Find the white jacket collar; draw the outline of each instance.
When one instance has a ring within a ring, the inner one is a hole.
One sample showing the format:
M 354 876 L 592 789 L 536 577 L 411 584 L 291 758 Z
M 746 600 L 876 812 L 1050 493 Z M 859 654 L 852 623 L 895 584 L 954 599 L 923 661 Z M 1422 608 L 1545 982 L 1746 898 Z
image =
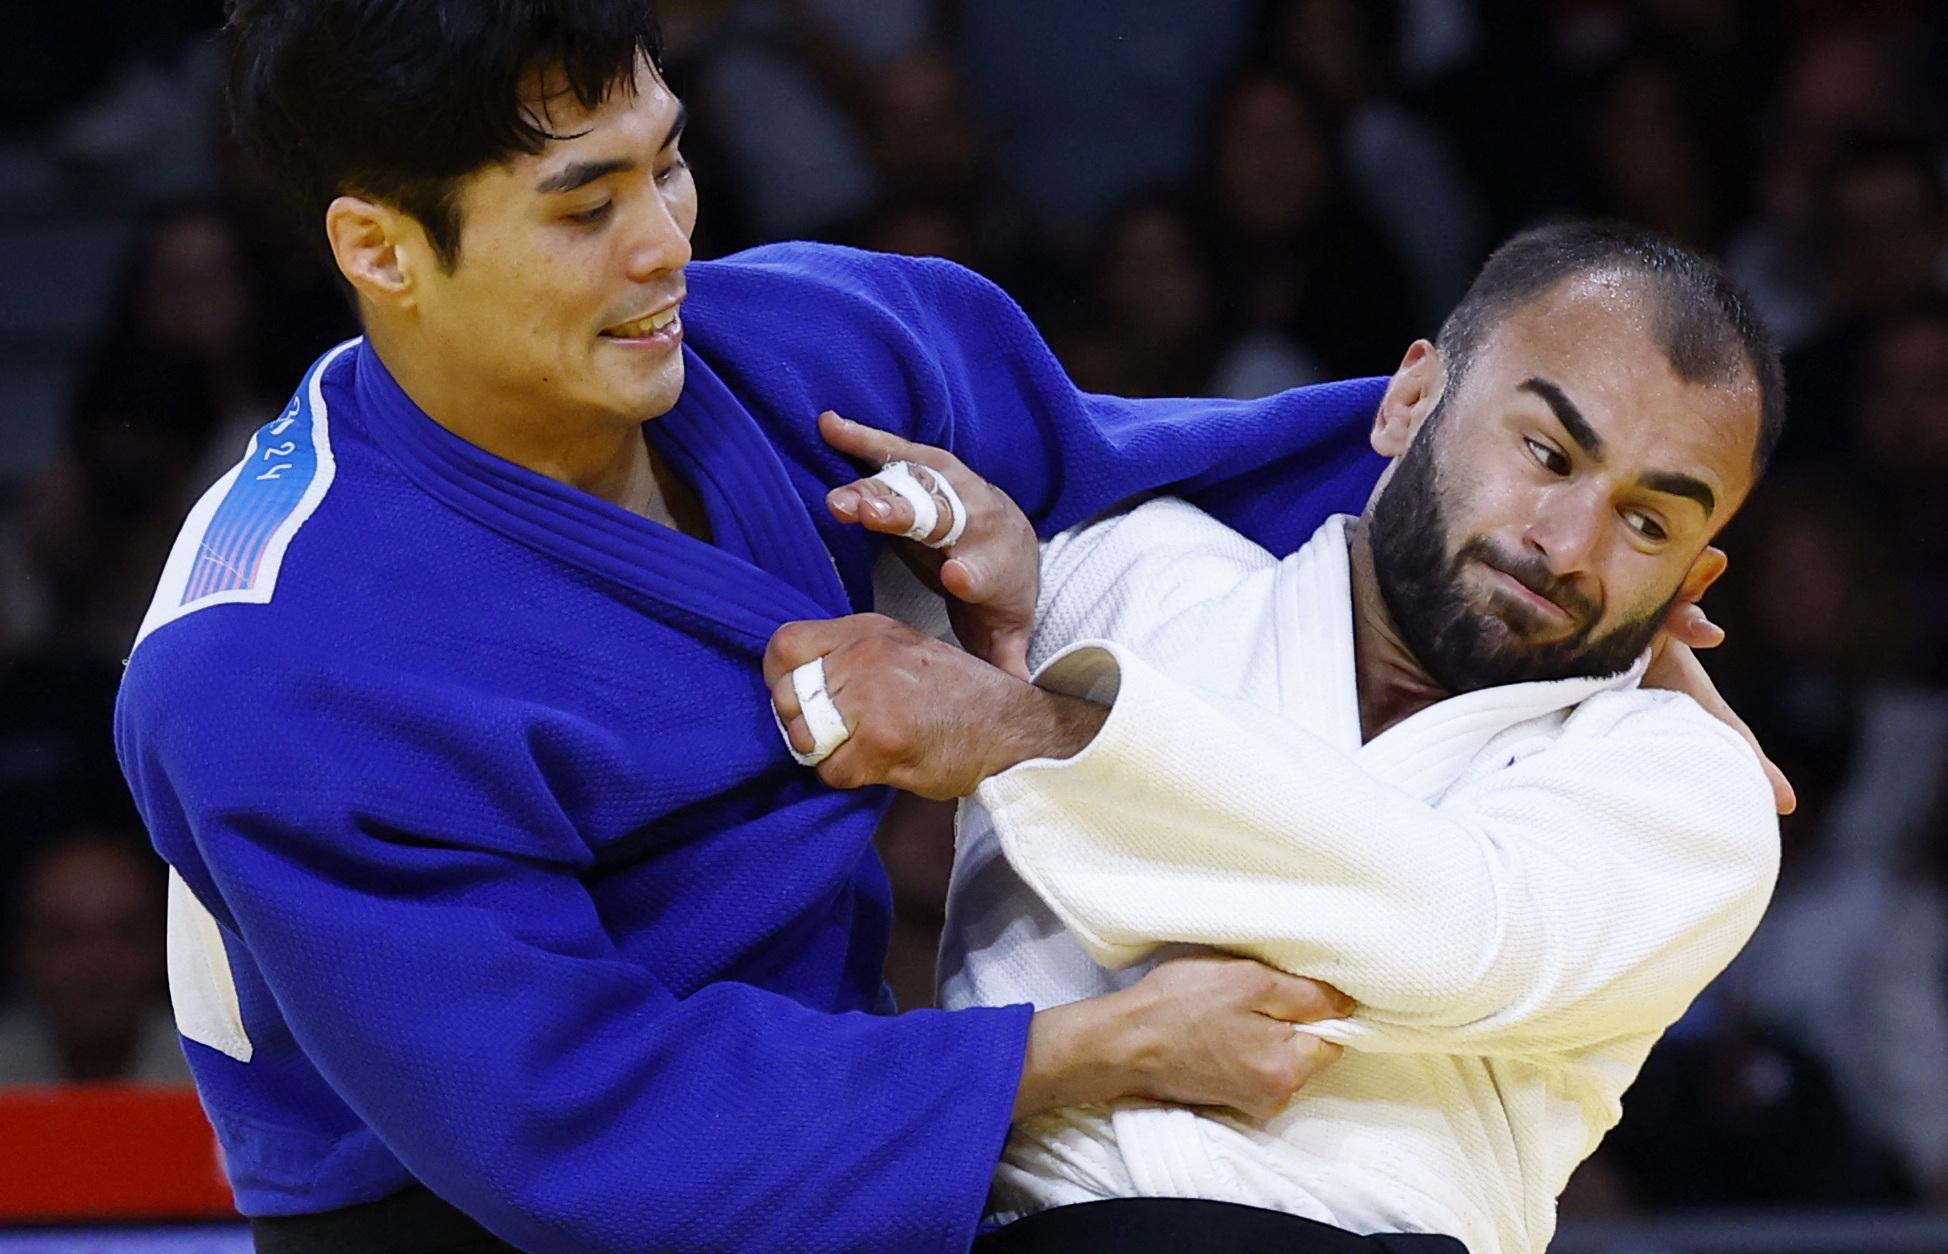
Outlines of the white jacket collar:
M 1296 648 L 1279 648 L 1279 672 L 1288 711 L 1300 711 L 1308 729 L 1357 757 L 1378 777 L 1391 779 L 1413 794 L 1444 785 L 1494 736 L 1515 724 L 1567 709 L 1600 692 L 1637 686 L 1650 660 L 1647 651 L 1625 672 L 1599 677 L 1578 677 L 1495 686 L 1438 701 L 1362 744 L 1359 714 L 1352 612 L 1352 579 L 1348 537 L 1351 515 L 1329 517 L 1308 542 L 1281 562 L 1280 591 L 1290 611 L 1284 620 L 1298 625 Z

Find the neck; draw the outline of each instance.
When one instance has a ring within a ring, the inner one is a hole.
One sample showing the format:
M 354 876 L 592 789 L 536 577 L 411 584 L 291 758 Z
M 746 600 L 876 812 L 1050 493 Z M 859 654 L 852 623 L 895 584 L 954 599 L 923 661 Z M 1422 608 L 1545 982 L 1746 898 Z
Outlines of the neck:
M 676 525 L 664 493 L 658 463 L 638 423 L 620 423 L 510 407 L 440 367 L 428 354 L 408 351 L 385 329 L 369 327 L 366 338 L 401 389 L 433 422 L 488 453 L 667 525 Z
M 1371 545 L 1369 516 L 1362 515 L 1349 530 L 1356 677 L 1363 741 L 1368 741 L 1412 715 L 1451 695 L 1426 672 L 1403 640 L 1380 591 Z

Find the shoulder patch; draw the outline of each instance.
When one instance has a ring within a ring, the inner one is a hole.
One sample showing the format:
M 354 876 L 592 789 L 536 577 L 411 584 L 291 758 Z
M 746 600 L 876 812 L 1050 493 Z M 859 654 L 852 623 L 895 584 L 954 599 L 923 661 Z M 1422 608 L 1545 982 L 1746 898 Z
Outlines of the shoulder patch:
M 136 646 L 157 628 L 205 606 L 238 602 L 267 603 L 272 598 L 283 557 L 294 535 L 320 504 L 336 473 L 322 384 L 325 369 L 360 342 L 355 339 L 337 347 L 315 362 L 286 408 L 254 435 L 242 461 L 208 490 L 191 511 L 173 547 L 154 598 L 136 637 Z

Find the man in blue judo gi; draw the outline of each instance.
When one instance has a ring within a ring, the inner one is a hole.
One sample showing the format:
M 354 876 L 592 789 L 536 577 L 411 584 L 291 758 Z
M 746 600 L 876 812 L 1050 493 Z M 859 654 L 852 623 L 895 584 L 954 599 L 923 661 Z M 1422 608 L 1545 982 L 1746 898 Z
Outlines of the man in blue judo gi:
M 1382 381 L 1331 385 L 1256 402 L 1132 402 L 1077 393 L 1018 308 L 990 284 L 951 265 L 792 244 L 691 266 L 696 193 L 681 156 L 682 109 L 654 71 L 655 26 L 641 0 L 235 0 L 230 92 L 240 133 L 290 183 L 354 294 L 367 336 L 329 351 L 187 519 L 130 657 L 115 727 L 123 766 L 170 877 L 169 968 L 178 1024 L 238 1198 L 263 1250 L 959 1250 L 967 1247 L 1013 1117 L 1126 1095 L 1265 1111 L 1278 1107 L 1331 1052 L 1296 1042 L 1290 1025 L 1344 1011 L 1337 993 L 1244 961 L 1174 963 L 1124 992 L 1031 1016 L 1027 1006 L 885 1015 L 880 978 L 890 901 L 870 840 L 886 790 L 834 791 L 795 764 L 776 732 L 760 660 L 781 624 L 868 611 L 884 536 L 845 523 L 824 502 L 890 439 L 943 447 L 1010 495 L 1045 536 L 1141 491 L 1177 490 L 1274 549 L 1363 500 L 1381 464 L 1364 443 Z M 947 550 L 940 581 L 969 604 L 966 638 L 1019 669 L 1022 611 L 984 551 L 1013 541 L 976 525 Z M 816 420 L 838 410 L 891 434 Z
M 117 714 L 118 753 L 170 879 L 169 968 L 178 1023 L 239 1202 L 264 1250 L 959 1250 L 970 1242 L 1010 1120 L 1031 1111 L 1127 1095 L 1272 1110 L 1326 1057 L 1289 1027 L 1344 1009 L 1332 991 L 1241 961 L 1183 963 L 1124 993 L 1032 1016 L 1028 1006 L 886 1015 L 880 979 L 890 898 L 870 841 L 886 791 L 835 792 L 795 765 L 776 734 L 759 662 L 780 624 L 871 609 L 871 571 L 888 540 L 835 518 L 824 497 L 860 473 L 816 419 L 831 408 L 956 454 L 1012 496 L 1044 535 L 1160 486 L 1187 493 L 1274 546 L 1361 500 L 1380 466 L 1362 440 L 1380 383 L 1334 385 L 1259 402 L 1127 402 L 1076 392 L 1018 308 L 990 284 L 952 265 L 793 245 L 690 266 L 697 195 L 681 156 L 682 110 L 654 70 L 655 28 L 642 0 L 485 5 L 454 0 L 238 0 L 231 13 L 233 107 L 241 134 L 290 183 L 354 294 L 367 335 L 328 352 L 187 519 L 132 652 Z M 969 629 L 1006 660 L 1007 590 L 982 586 L 981 546 L 1007 542 L 976 530 L 958 539 L 942 582 L 994 614 Z M 870 452 L 862 431 L 826 423 L 845 450 Z

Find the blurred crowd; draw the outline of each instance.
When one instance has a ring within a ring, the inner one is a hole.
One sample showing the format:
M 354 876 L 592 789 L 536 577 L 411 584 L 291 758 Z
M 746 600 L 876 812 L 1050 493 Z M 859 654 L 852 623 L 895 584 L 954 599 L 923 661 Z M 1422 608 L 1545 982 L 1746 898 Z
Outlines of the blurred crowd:
M 1565 212 L 1631 219 L 1720 259 L 1751 293 L 1789 352 L 1790 425 L 1770 478 L 1723 540 L 1733 566 L 1708 608 L 1731 631 L 1713 673 L 1799 789 L 1777 898 L 1752 945 L 1660 1046 L 1627 1101 L 1625 1122 L 1573 1182 L 1565 1213 L 1608 1216 L 1714 1204 L 1883 1203 L 1948 1208 L 1948 296 L 1948 9 L 1922 0 L 1113 0 L 662 0 L 669 76 L 693 109 L 684 147 L 701 185 L 700 257 L 794 236 L 953 259 L 987 273 L 1023 303 L 1084 387 L 1130 395 L 1257 395 L 1316 380 L 1389 372 L 1415 336 L 1431 336 L 1492 244 L 1536 218 Z M 221 133 L 215 0 L 71 0 L 16 15 L 0 61 L 0 267 L 32 276 L 37 229 L 76 214 L 120 226 L 119 274 L 76 337 L 33 326 L 34 291 L 0 330 L 0 358 L 60 340 L 72 363 L 52 413 L 24 411 L 0 388 L 7 442 L 48 452 L 0 472 L 0 923 L 11 948 L 0 1023 L 0 1083 L 183 1076 L 161 997 L 163 882 L 118 777 L 109 724 L 119 670 L 182 512 L 280 406 L 310 358 L 356 329 L 310 242 Z M 906 1006 L 927 1003 L 951 845 L 950 810 L 903 798 L 881 834 L 900 916 L 888 977 Z

